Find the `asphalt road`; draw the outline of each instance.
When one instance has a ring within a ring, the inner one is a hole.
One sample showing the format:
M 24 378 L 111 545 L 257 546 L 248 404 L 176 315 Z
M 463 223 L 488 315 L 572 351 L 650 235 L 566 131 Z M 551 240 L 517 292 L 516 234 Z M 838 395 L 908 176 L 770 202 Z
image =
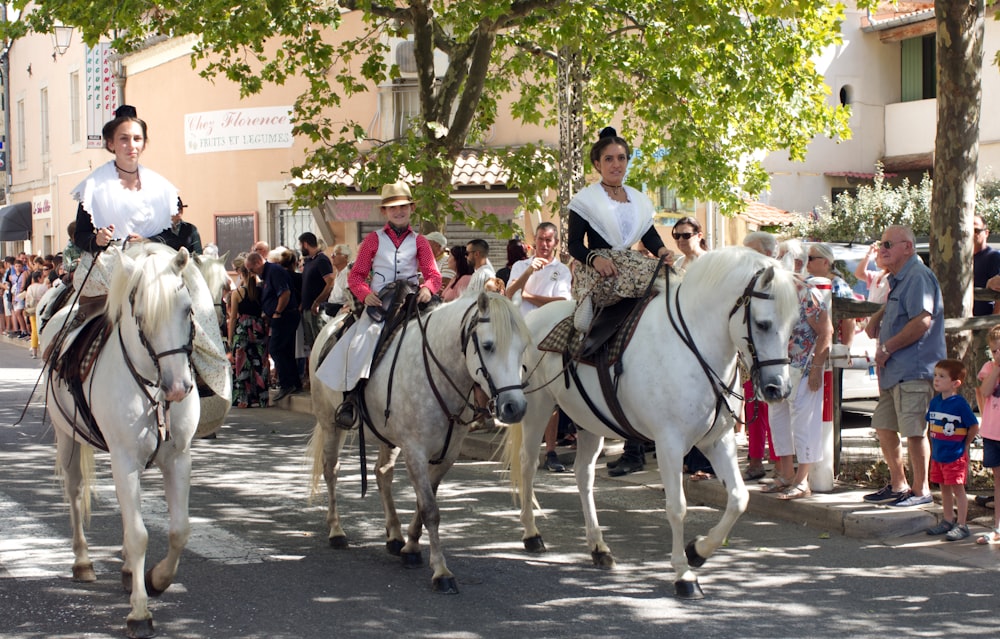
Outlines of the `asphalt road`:
M 1000 589 L 1000 549 L 952 545 L 919 537 L 888 543 L 851 539 L 810 528 L 743 517 L 725 547 L 700 572 L 706 600 L 684 603 L 673 598 L 668 535 L 660 492 L 599 478 L 598 507 L 619 567 L 610 573 L 590 567 L 572 475 L 540 475 L 540 499 L 548 515 L 539 523 L 550 552 L 530 557 L 521 548 L 519 523 L 504 479 L 495 463 L 460 462 L 441 486 L 442 532 L 449 565 L 462 591 L 453 597 L 431 593 L 429 567 L 407 570 L 385 552 L 378 494 L 361 499 L 357 456 L 345 455 L 342 512 L 352 547 L 338 551 L 327 547 L 323 502 L 310 503 L 303 452 L 311 426 L 306 416 L 276 409 L 236 411 L 217 439 L 194 442 L 195 472 L 191 494 L 193 536 L 182 558 L 178 581 L 150 605 L 160 637 L 196 639 L 406 636 L 464 638 L 553 637 L 831 637 L 980 637 L 1000 630 L 995 613 Z M 0 637 L 15 639 L 122 637 L 129 603 L 119 584 L 121 528 L 106 455 L 99 455 L 97 499 L 88 533 L 99 581 L 80 585 L 69 578 L 72 557 L 67 514 L 53 470 L 54 451 L 41 406 L 33 403 L 23 424 L 12 427 L 30 392 L 38 367 L 21 347 L 0 343 Z M 165 551 L 165 510 L 158 472 L 145 474 L 143 509 L 150 532 L 150 559 L 157 560 Z M 720 515 L 711 508 L 694 508 L 689 515 L 689 536 L 705 531 Z M 409 515 L 413 499 L 401 471 L 397 477 L 399 504 Z

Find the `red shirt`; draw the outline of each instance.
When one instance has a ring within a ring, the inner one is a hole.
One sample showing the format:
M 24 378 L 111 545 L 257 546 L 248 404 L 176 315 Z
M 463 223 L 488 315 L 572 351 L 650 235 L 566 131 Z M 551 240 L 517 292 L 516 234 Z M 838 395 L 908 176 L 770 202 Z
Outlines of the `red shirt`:
M 358 249 L 357 257 L 348 275 L 348 286 L 356 298 L 363 301 L 372 290 L 367 282 L 379 244 L 378 233 L 372 232 L 365 237 Z M 432 294 L 436 294 L 441 288 L 442 280 L 433 251 L 425 237 L 417 233 L 416 238 L 418 269 L 424 280 L 422 285 L 428 288 Z M 406 237 L 414 231 L 408 226 L 400 235 L 387 223 L 383 229 L 390 240 L 398 248 Z

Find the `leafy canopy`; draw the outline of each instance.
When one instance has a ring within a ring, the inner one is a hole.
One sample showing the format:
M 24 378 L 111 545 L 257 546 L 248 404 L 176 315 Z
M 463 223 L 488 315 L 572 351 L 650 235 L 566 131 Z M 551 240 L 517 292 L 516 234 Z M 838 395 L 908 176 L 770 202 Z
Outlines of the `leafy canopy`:
M 502 107 L 522 123 L 557 124 L 557 61 L 561 56 L 578 55 L 585 94 L 583 120 L 591 140 L 598 129 L 614 120 L 639 151 L 631 167 L 630 182 L 673 187 L 682 197 L 717 200 L 725 210 L 738 210 L 745 196 L 764 191 L 769 180 L 759 161 L 769 152 L 783 149 L 794 159 L 801 159 L 814 135 L 848 138 L 848 110 L 834 103 L 814 61 L 825 48 L 837 44 L 844 6 L 823 0 L 704 0 L 681 2 L 666 0 L 449 0 L 412 0 L 406 4 L 381 4 L 367 0 L 208 0 L 197 2 L 136 0 L 96 3 L 86 0 L 16 0 L 24 18 L 6 26 L 6 37 L 15 39 L 30 30 L 46 33 L 56 21 L 77 27 L 88 44 L 110 37 L 117 51 L 128 53 L 153 36 L 201 36 L 192 64 L 206 77 L 221 76 L 239 84 L 243 95 L 258 93 L 265 84 L 283 84 L 293 77 L 304 79 L 306 88 L 294 101 L 295 133 L 310 141 L 306 158 L 292 175 L 322 178 L 349 169 L 363 190 L 397 179 L 401 167 L 424 178 L 416 190 L 422 205 L 417 213 L 440 220 L 453 209 L 448 199 L 452 164 L 464 149 L 482 149 Z M 421 115 L 398 139 L 380 139 L 368 126 L 369 114 L 345 113 L 340 107 L 344 99 L 401 77 L 390 53 L 389 37 L 412 38 Z M 488 148 L 485 160 L 501 159 L 526 208 L 537 209 L 557 182 L 555 150 L 539 141 L 512 148 Z M 315 204 L 344 190 L 327 179 L 309 180 L 296 192 L 301 204 Z M 500 221 L 461 210 L 456 217 L 496 231 Z M 349 11 L 361 13 L 361 28 L 343 29 Z M 435 51 L 448 62 L 443 69 L 434 67 Z

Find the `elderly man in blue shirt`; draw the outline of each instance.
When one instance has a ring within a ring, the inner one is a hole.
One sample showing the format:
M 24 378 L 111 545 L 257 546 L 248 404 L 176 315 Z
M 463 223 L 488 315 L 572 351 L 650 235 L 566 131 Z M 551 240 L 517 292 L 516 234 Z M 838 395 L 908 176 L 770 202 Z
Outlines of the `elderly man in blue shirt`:
M 926 435 L 926 414 L 933 392 L 932 383 L 935 364 L 946 357 L 942 293 L 936 276 L 917 258 L 912 230 L 904 226 L 890 226 L 883 234 L 879 252 L 884 266 L 889 273 L 890 292 L 884 308 L 873 316 L 867 329 L 871 337 L 879 339 L 875 362 L 879 367 L 880 396 L 872 419 L 890 475 L 890 484 L 863 498 L 869 503 L 885 503 L 899 507 L 919 506 L 933 503 L 928 481 L 929 444 Z M 913 484 L 907 484 L 900 441 L 900 436 L 906 439 L 909 460 L 912 466 Z

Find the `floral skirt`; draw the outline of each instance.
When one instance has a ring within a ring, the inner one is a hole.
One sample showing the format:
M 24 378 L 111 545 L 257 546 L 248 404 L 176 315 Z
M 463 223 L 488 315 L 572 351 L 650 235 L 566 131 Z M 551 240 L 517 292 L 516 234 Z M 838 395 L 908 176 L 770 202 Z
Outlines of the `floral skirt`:
M 597 249 L 596 253 L 613 261 L 618 272 L 618 276 L 613 278 L 604 278 L 593 268 L 580 262 L 576 266 L 573 287 L 574 299 L 581 300 L 590 293 L 594 307 L 598 308 L 611 305 L 627 298 L 635 298 L 644 296 L 657 269 L 658 260 L 649 258 L 636 251 L 618 251 L 607 249 Z
M 269 374 L 269 363 L 267 349 L 267 337 L 265 325 L 262 318 L 241 314 L 237 319 L 232 347 L 233 359 L 233 405 L 239 407 L 266 407 L 269 401 L 267 381 Z

